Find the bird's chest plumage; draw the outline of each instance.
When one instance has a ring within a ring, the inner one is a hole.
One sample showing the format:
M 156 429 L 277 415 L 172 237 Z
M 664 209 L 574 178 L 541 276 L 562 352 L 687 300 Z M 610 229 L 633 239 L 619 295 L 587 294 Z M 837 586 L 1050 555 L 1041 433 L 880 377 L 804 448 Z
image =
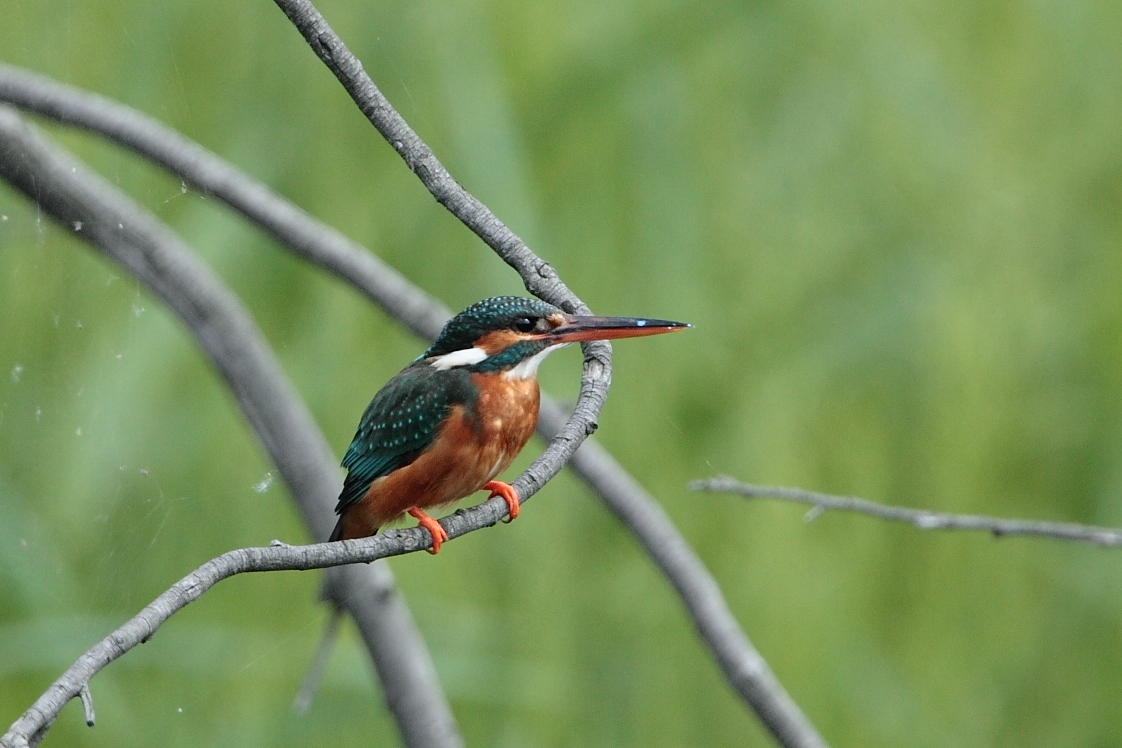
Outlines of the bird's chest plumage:
M 527 442 L 536 427 L 539 405 L 539 388 L 535 378 L 509 379 L 499 374 L 473 374 L 472 379 L 479 391 L 473 410 L 473 436 L 479 447 L 478 469 L 486 474 L 484 481 L 489 480 L 506 468 Z

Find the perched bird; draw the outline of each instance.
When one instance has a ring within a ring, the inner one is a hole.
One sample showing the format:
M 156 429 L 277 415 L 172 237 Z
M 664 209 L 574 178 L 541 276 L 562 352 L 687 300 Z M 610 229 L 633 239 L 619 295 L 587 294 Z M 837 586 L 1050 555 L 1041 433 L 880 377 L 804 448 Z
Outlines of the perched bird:
M 519 499 L 511 485 L 493 479 L 514 460 L 536 428 L 539 407 L 538 366 L 550 352 L 575 342 L 652 335 L 684 329 L 689 324 L 653 319 L 570 315 L 543 301 L 518 297 L 495 297 L 473 304 L 447 323 L 434 345 L 387 383 L 374 397 L 364 413 L 342 464 L 348 471 L 335 512 L 341 516 L 329 540 L 360 538 L 375 534 L 382 526 L 408 513 L 433 535 L 432 553 L 437 553 L 447 536 L 441 525 L 423 510 L 449 504 L 483 489 L 506 500 L 511 521 L 519 514 Z

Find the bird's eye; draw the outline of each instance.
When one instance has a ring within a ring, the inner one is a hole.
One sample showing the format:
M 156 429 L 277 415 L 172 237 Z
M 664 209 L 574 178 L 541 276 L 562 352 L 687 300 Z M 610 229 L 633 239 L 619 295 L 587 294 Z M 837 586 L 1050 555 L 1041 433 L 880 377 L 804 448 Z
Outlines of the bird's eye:
M 533 331 L 535 327 L 535 320 L 529 317 L 520 317 L 515 319 L 512 325 L 513 329 L 519 332 L 526 333 Z

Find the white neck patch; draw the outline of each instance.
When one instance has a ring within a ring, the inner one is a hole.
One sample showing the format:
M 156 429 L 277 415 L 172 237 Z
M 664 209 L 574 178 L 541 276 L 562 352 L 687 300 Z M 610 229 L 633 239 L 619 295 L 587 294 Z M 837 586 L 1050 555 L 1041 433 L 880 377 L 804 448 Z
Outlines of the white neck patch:
M 549 354 L 558 349 L 565 347 L 570 344 L 558 344 L 549 346 L 538 353 L 525 359 L 507 371 L 503 372 L 503 378 L 509 380 L 522 380 L 529 379 L 534 377 L 541 363 Z
M 444 370 L 459 366 L 472 365 L 483 361 L 488 358 L 488 354 L 484 349 L 476 347 L 471 347 L 473 348 L 457 350 L 439 357 L 431 362 L 431 366 L 439 370 Z

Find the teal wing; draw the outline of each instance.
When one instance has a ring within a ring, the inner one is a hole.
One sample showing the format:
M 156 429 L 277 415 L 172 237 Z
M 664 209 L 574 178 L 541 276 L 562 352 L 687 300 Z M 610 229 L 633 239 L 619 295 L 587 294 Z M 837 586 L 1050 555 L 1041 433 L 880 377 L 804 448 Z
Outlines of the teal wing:
M 341 514 L 364 497 L 373 481 L 408 465 L 428 449 L 453 406 L 468 402 L 475 396 L 469 373 L 459 369 L 438 370 L 423 362 L 417 362 L 399 373 L 377 393 L 363 415 L 353 440 L 341 463 L 348 471 L 335 513 Z

